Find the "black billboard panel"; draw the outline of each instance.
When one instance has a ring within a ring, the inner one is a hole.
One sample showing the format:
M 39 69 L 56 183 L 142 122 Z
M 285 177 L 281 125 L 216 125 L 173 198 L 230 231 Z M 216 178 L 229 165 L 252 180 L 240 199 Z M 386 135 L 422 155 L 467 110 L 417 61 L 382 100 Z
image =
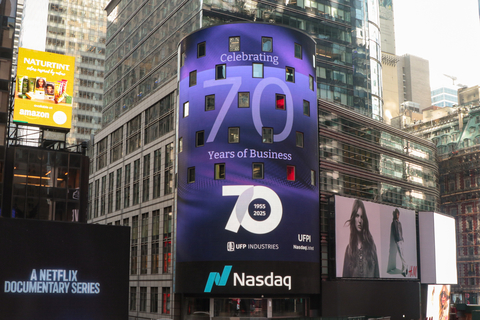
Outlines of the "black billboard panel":
M 21 219 L 0 219 L 0 255 L 3 261 L 0 265 L 0 314 L 6 319 L 52 320 L 63 319 L 115 320 L 128 318 L 128 293 L 129 227 L 106 226 Z

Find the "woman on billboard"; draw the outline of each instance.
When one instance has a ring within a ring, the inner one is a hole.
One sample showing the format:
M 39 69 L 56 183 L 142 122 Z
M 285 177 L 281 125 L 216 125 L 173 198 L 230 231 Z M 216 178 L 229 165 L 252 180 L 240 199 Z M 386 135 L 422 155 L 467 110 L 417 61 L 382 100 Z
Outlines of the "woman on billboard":
M 443 285 L 441 291 L 439 295 L 439 320 L 448 320 L 449 318 L 449 303 L 450 297 L 449 290 L 446 285 Z
M 352 211 L 350 219 L 344 223 L 350 225 L 350 234 L 349 243 L 346 248 L 344 262 L 343 273 L 343 277 L 352 277 L 375 278 L 379 278 L 379 267 L 376 248 L 374 241 L 369 229 L 369 225 L 364 204 L 361 200 L 356 199 L 353 205 Z

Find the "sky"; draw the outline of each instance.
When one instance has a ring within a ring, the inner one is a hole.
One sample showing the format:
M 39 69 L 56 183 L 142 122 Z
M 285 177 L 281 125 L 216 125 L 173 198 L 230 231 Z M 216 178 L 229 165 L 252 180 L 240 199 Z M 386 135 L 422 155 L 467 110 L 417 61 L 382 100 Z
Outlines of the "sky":
M 469 86 L 480 85 L 480 24 L 478 0 L 393 0 L 396 46 L 396 55 L 411 54 L 429 60 L 430 74 L 430 85 L 432 89 L 447 85 L 452 85 L 452 80 L 442 75 L 445 74 L 457 77 L 454 85 L 461 84 Z

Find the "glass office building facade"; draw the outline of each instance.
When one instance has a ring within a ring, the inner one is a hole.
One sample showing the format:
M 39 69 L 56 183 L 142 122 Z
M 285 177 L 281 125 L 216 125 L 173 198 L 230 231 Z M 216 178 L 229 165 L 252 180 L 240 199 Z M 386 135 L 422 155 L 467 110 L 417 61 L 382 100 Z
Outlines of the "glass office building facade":
M 316 62 L 317 94 L 319 98 L 341 104 L 373 118 L 380 119 L 382 114 L 381 59 L 378 3 L 374 1 L 355 1 L 345 0 L 338 2 L 291 1 L 277 0 L 267 4 L 259 1 L 228 1 L 224 0 L 188 1 L 156 1 L 152 0 L 143 2 L 111 1 L 107 8 L 108 20 L 104 100 L 103 125 L 108 125 L 161 87 L 170 78 L 176 74 L 175 48 L 180 39 L 197 28 L 236 21 L 254 21 L 280 24 L 300 29 L 313 36 L 317 43 Z

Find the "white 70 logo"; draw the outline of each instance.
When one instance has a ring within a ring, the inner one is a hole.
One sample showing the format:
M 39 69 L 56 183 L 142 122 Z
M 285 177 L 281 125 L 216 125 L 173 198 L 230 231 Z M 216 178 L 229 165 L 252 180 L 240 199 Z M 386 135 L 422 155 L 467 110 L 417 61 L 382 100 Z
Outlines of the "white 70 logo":
M 234 186 L 223 186 L 222 192 L 222 196 L 239 196 L 225 228 L 227 230 L 237 233 L 240 227 L 241 226 L 248 231 L 255 234 L 265 234 L 274 230 L 279 224 L 282 218 L 283 213 L 283 209 L 281 201 L 277 194 L 271 189 L 264 186 L 242 185 L 236 185 Z M 262 199 L 269 203 L 271 209 L 269 217 L 262 221 L 257 221 L 252 218 L 248 212 L 249 204 L 256 199 Z

